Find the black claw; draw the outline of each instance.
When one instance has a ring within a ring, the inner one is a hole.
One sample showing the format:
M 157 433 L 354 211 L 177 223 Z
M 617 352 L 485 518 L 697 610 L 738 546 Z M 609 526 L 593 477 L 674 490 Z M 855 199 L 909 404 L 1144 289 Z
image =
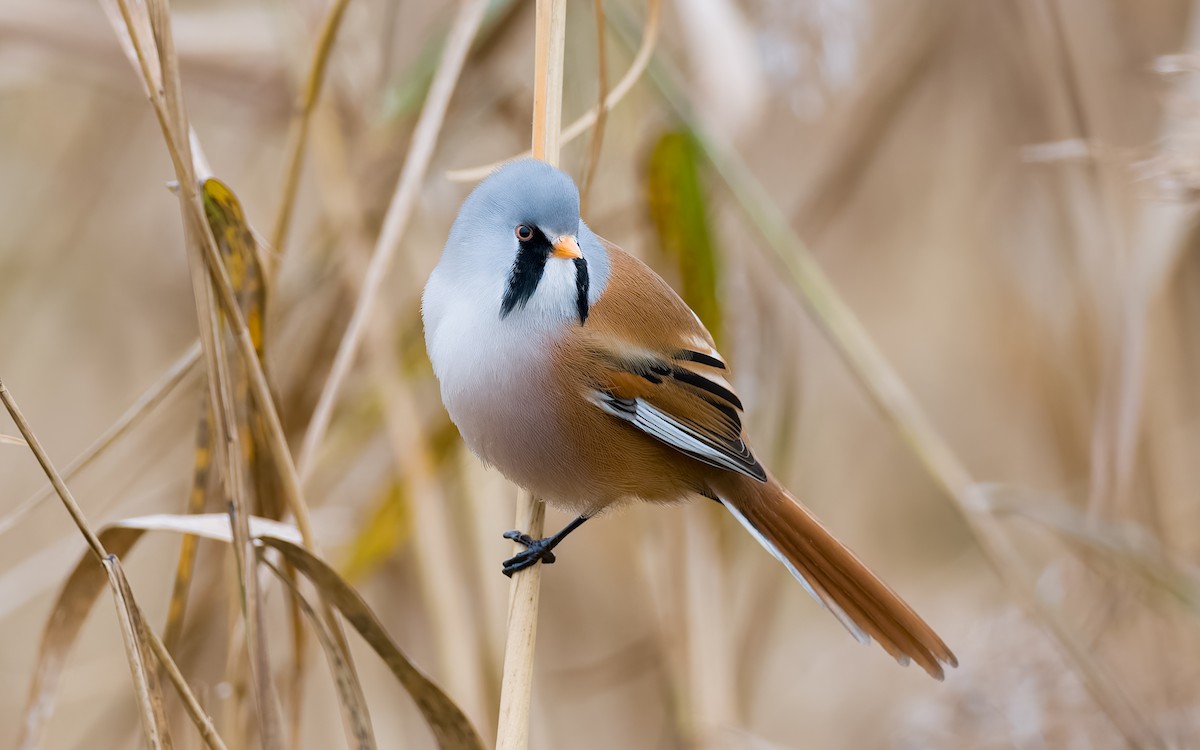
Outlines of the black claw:
M 557 533 L 552 536 L 541 539 L 535 539 L 517 530 L 512 530 L 504 533 L 503 537 L 516 542 L 526 547 L 523 551 L 503 562 L 502 570 L 506 576 L 511 577 L 514 573 L 529 567 L 539 562 L 546 564 L 551 564 L 555 562 L 556 558 L 552 550 L 575 529 L 588 520 L 589 516 L 581 515 L 573 520 Z
M 517 530 L 512 530 L 503 534 L 504 538 L 509 539 L 525 546 L 525 550 L 504 561 L 502 565 L 502 572 L 507 576 L 511 577 L 514 573 L 529 567 L 539 562 L 546 564 L 552 564 L 556 561 L 556 557 L 551 548 L 552 538 L 540 539 L 535 539 Z
M 538 540 L 535 540 L 528 535 L 517 530 L 511 530 L 503 534 L 504 538 L 517 542 L 527 547 L 533 546 Z

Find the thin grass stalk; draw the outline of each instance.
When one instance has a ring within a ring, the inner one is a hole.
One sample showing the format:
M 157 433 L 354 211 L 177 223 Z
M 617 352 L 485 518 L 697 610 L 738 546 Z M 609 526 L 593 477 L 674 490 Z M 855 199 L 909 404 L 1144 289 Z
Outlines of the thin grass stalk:
M 123 437 L 145 416 L 170 395 L 192 370 L 199 360 L 201 352 L 199 342 L 195 342 L 189 349 L 166 370 L 152 386 L 142 393 L 132 405 L 82 452 L 72 460 L 62 472 L 63 478 L 68 480 L 90 465 Z M 47 499 L 55 495 L 55 488 L 51 483 L 24 500 L 11 512 L 0 519 L 0 536 L 11 530 L 26 516 Z
M 53 487 L 86 541 L 92 554 L 107 570 L 112 584 L 114 557 L 109 554 L 91 527 L 62 476 L 55 467 L 5 384 L 0 379 L 0 398 Z M 157 635 L 149 628 L 142 628 L 152 648 L 184 702 L 185 707 L 211 750 L 228 750 L 214 729 L 210 718 L 206 715 Z M 131 606 L 136 607 L 136 602 L 130 595 L 129 600 Z M 181 367 L 185 372 L 189 367 Z
M 168 109 L 165 91 L 178 88 L 178 79 L 164 79 L 151 63 L 158 60 L 158 49 L 147 49 L 131 14 L 127 0 L 118 0 L 119 9 L 131 41 L 135 61 L 162 132 L 169 156 L 176 173 L 185 229 L 190 228 L 212 276 L 221 307 L 248 372 L 255 403 L 262 412 L 267 426 L 267 444 L 280 471 L 285 498 L 308 548 L 315 548 L 310 514 L 300 489 L 299 477 L 258 356 L 210 228 L 207 223 L 199 196 L 189 132 L 182 112 L 174 113 Z M 181 121 L 184 125 L 181 131 L 175 124 Z M 170 27 L 164 23 L 160 27 L 165 31 Z M 173 94 L 172 101 L 179 101 Z
M 185 710 L 193 722 L 206 746 L 211 750 L 228 750 L 227 746 L 216 730 L 214 723 L 194 694 L 163 641 L 152 628 L 146 627 L 144 631 L 147 640 L 159 664 L 179 695 Z
M 297 461 L 303 479 L 311 474 L 317 449 L 329 425 L 337 398 L 352 365 L 392 260 L 401 242 L 438 140 L 449 103 L 488 4 L 487 0 L 463 0 L 446 43 L 439 66 L 414 131 L 410 147 L 368 267 L 362 290 L 309 424 Z
M 535 67 L 532 145 L 533 157 L 557 166 L 559 162 L 562 136 L 561 120 L 564 74 L 566 8 L 564 0 L 536 0 Z
M 169 750 L 173 747 L 168 728 L 161 694 L 155 674 L 142 648 L 144 628 L 134 609 L 133 595 L 119 561 L 115 555 L 108 555 L 102 562 L 114 595 L 114 602 L 123 642 L 134 685 L 134 690 L 140 718 L 147 745 L 153 750 Z
M 242 469 L 243 456 L 235 411 L 220 315 L 214 300 L 214 282 L 207 270 L 197 234 L 198 228 L 189 218 L 185 204 L 181 208 L 189 270 L 207 372 L 209 413 L 212 418 L 217 473 L 224 480 L 221 484 L 229 499 L 229 514 L 235 540 L 233 548 L 239 595 L 238 602 L 245 626 L 245 643 L 248 654 L 263 747 L 269 750 L 282 749 L 282 731 L 277 697 L 269 668 L 269 660 L 260 622 L 263 603 L 253 565 L 253 553 L 247 554 L 251 544 L 246 519 L 249 512 L 244 496 Z M 127 0 L 120 0 L 123 8 Z
M 608 109 L 605 102 L 608 88 L 606 40 L 606 20 L 602 0 L 594 0 L 594 7 L 597 42 L 597 95 L 599 100 L 596 107 L 597 118 L 590 141 L 588 158 L 581 181 L 580 190 L 581 215 L 588 216 L 588 207 L 590 203 L 591 189 L 598 170 Z
M 241 591 L 241 605 L 246 626 L 246 643 L 259 713 L 263 745 L 267 748 L 283 747 L 285 741 L 278 695 L 274 685 L 265 630 L 264 603 L 249 523 L 250 507 L 245 494 L 244 458 L 234 397 L 227 391 L 234 380 L 224 346 L 216 346 L 217 369 L 214 378 L 220 387 L 220 400 L 213 403 L 213 412 L 224 411 L 223 418 L 219 418 L 229 431 L 223 440 L 218 432 L 218 443 L 224 446 L 226 457 L 226 485 L 230 500 L 229 514 L 234 541 L 232 545 Z M 210 322 L 216 333 L 220 333 L 220 323 L 210 299 L 209 308 L 214 315 Z M 211 288 L 211 279 L 201 269 L 197 277 Z
M 328 629 L 325 622 L 300 591 L 294 568 L 289 565 L 287 569 L 276 565 L 264 556 L 259 555 L 259 562 L 275 573 L 276 577 L 290 593 L 302 615 L 310 624 L 319 644 L 326 655 L 336 688 L 342 694 L 342 703 L 353 711 L 353 719 L 347 732 L 348 743 L 360 750 L 375 750 L 377 745 L 366 709 L 366 697 L 358 680 L 349 675 L 350 666 L 344 660 L 336 639 Z M 299 746 L 299 739 L 293 735 L 292 741 L 294 746 Z
M 514 574 L 511 585 L 496 750 L 525 750 L 528 746 L 533 672 L 542 565 L 538 564 Z M 562 100 L 564 73 L 566 0 L 536 0 L 534 93 L 532 151 L 535 157 L 556 166 L 560 159 Z M 544 536 L 544 502 L 525 491 L 518 494 L 515 526 L 535 539 Z
M 641 42 L 629 69 L 604 100 L 603 107 L 594 107 L 561 131 L 560 146 L 566 145 L 595 125 L 604 112 L 613 110 L 640 79 L 650 62 L 657 43 L 660 26 L 662 0 L 648 0 L 646 21 L 643 28 Z M 537 155 L 533 149 L 520 154 L 484 165 L 448 171 L 446 176 L 449 180 L 464 182 L 480 180 L 506 162 Z
M 176 173 L 190 269 L 212 397 L 215 435 L 226 450 L 217 452 L 217 457 L 225 456 L 225 474 L 232 498 L 231 519 L 238 540 L 234 546 L 239 572 L 242 608 L 246 621 L 247 646 L 250 654 L 262 742 L 270 750 L 282 746 L 282 728 L 262 630 L 262 603 L 245 521 L 249 511 L 242 499 L 241 455 L 231 426 L 235 421 L 227 384 L 227 370 L 219 363 L 223 352 L 220 324 L 210 296 L 214 288 L 238 345 L 256 401 L 268 427 L 268 442 L 281 472 L 285 495 L 307 544 L 313 545 L 311 526 L 291 457 L 264 373 L 228 275 L 200 201 L 191 134 L 184 108 L 168 8 L 162 0 L 150 1 L 136 23 L 128 0 L 117 0 L 137 64 L 164 137 Z M 337 623 L 331 610 L 325 609 L 329 621 Z M 153 47 L 147 46 L 146 21 Z
M 54 466 L 4 382 L 0 378 L 0 398 L 22 436 L 42 468 L 89 547 L 95 558 L 102 564 L 109 555 L 97 536 L 92 530 L 75 498 Z
M 246 367 L 256 402 L 268 427 L 267 441 L 280 472 L 284 493 L 307 547 L 315 550 L 315 540 L 298 478 L 271 393 L 231 283 L 200 203 L 192 156 L 192 138 L 183 113 L 166 9 L 159 6 L 154 35 L 165 84 L 154 73 L 148 52 L 133 21 L 126 0 L 118 0 L 133 51 L 177 173 L 185 231 L 189 249 L 199 246 L 202 257 L 199 268 L 191 264 L 200 321 L 214 319 L 208 295 L 214 287 L 225 309 Z M 234 545 L 241 584 L 241 604 L 247 620 L 247 641 L 254 670 L 265 747 L 279 747 L 281 733 L 277 704 L 264 643 L 260 643 L 262 608 L 251 558 L 244 554 L 249 545 L 248 537 Z M 215 434 L 229 446 L 228 421 L 222 417 L 216 379 L 210 376 L 210 396 L 213 408 Z M 201 340 L 210 375 L 219 373 L 215 355 L 219 339 L 210 326 L 201 325 Z M 326 606 L 323 611 L 349 659 L 349 650 L 332 610 Z M 235 521 L 248 515 L 245 505 L 234 502 L 232 518 L 235 530 L 244 531 Z M 236 450 L 225 452 L 231 466 L 236 466 L 241 453 Z M 240 480 L 230 482 L 240 492 Z M 211 275 L 202 273 L 206 262 Z
M 311 116 L 324 82 L 328 60 L 349 0 L 333 0 L 325 14 L 307 74 L 303 94 L 298 103 L 298 110 L 290 125 L 286 152 L 283 188 L 271 235 L 271 247 L 277 255 L 282 255 L 287 238 L 303 165 Z

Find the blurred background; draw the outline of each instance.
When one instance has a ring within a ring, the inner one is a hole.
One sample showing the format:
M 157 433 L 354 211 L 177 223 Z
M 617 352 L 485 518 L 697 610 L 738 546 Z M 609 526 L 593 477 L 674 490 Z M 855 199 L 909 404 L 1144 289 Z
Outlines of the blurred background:
M 578 179 L 591 175 L 584 216 L 595 230 L 651 263 L 701 312 L 733 367 L 756 451 L 784 482 L 942 634 L 962 662 L 941 684 L 856 642 L 712 503 L 633 509 L 587 524 L 544 573 L 531 733 L 534 748 L 1091 748 L 1199 746 L 1200 466 L 1200 264 L 1194 220 L 1200 171 L 1200 6 L 1188 0 L 694 0 L 663 3 L 654 64 L 606 119 L 598 163 L 588 133 L 566 147 L 562 165 Z M 154 114 L 99 5 L 87 0 L 0 0 L 0 373 L 60 468 L 90 444 L 189 348 L 198 331 L 171 166 Z M 462 707 L 489 744 L 495 732 L 509 585 L 498 565 L 508 554 L 516 490 L 463 449 L 440 404 L 420 333 L 419 293 L 470 182 L 451 181 L 446 172 L 508 158 L 528 147 L 533 76 L 533 2 L 493 2 L 444 120 L 429 170 L 367 337 L 304 486 L 324 554 L 362 593 L 402 649 Z M 287 247 L 267 249 L 279 271 L 268 287 L 265 355 L 285 427 L 298 448 L 352 309 L 455 9 L 452 3 L 351 0 L 315 107 Z M 176 1 L 172 14 L 189 117 L 216 175 L 237 193 L 256 232 L 269 238 L 283 191 L 287 139 L 326 3 Z M 62 583 L 86 548 L 56 498 L 26 504 L 45 481 L 27 448 L 0 441 L 0 744 L 18 734 L 41 633 Z M 902 437 L 836 351 L 764 239 L 762 220 L 741 210 L 746 186 L 727 184 L 705 156 L 708 138 L 727 144 L 816 260 L 970 475 L 955 498 L 925 468 L 921 442 Z M 70 485 L 92 524 L 187 508 L 204 382 L 198 369 Z M 226 546 L 203 542 L 176 658 L 231 747 L 254 747 L 253 710 L 237 633 L 236 571 Z M 112 604 L 99 601 L 65 667 L 46 748 L 139 747 L 138 717 Z M 570 0 L 564 121 L 584 112 L 628 70 L 654 4 L 606 0 L 602 77 L 594 3 Z M 308 639 L 308 668 L 297 676 L 285 603 L 277 583 L 265 588 L 273 672 L 280 687 L 303 682 L 297 748 L 344 747 L 337 697 L 318 646 Z M 433 739 L 405 692 L 367 646 L 349 636 L 381 747 L 433 747 Z M 180 537 L 152 533 L 123 561 L 150 623 L 165 621 Z M 176 746 L 202 746 L 172 699 Z M 551 510 L 548 529 L 569 520 Z M 980 532 L 1004 544 L 980 547 Z

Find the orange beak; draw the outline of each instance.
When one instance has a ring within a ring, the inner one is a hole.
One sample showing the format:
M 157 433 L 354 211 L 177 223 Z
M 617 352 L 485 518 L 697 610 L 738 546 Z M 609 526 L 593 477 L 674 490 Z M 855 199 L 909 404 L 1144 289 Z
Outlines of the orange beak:
M 551 257 L 567 259 L 578 259 L 583 257 L 581 250 L 576 238 L 571 235 L 565 235 L 560 237 L 554 242 Z

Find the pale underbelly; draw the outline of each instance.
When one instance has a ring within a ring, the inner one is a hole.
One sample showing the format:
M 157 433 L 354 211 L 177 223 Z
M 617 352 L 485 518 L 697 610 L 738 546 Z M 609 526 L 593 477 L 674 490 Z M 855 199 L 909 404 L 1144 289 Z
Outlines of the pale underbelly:
M 620 490 L 599 480 L 590 469 L 592 461 L 580 452 L 578 436 L 571 431 L 587 428 L 583 425 L 565 426 L 551 407 L 545 393 L 509 393 L 499 400 L 494 393 L 487 399 L 466 398 L 451 411 L 451 416 L 468 446 L 484 462 L 494 467 L 516 484 L 556 506 L 580 512 L 590 512 L 619 500 Z

